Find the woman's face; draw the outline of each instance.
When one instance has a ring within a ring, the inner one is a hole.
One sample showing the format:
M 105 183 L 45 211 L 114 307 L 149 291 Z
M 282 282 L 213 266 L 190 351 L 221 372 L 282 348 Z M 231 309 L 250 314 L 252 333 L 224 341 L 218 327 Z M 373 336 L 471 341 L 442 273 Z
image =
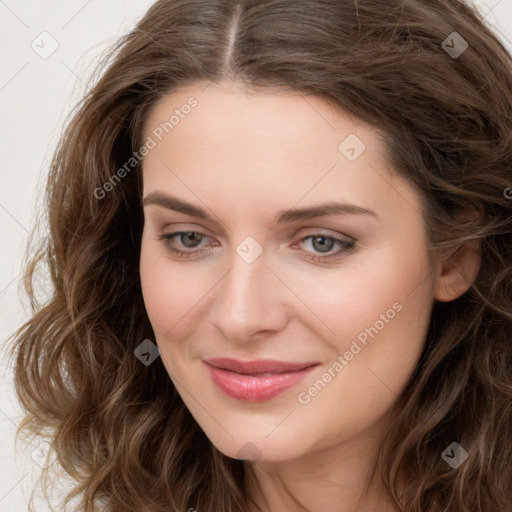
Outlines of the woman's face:
M 330 448 L 356 436 L 374 435 L 419 363 L 434 297 L 434 279 L 428 257 L 418 192 L 388 167 L 381 139 L 373 128 L 317 97 L 290 92 L 249 93 L 226 82 L 222 87 L 211 84 L 185 87 L 163 98 L 152 112 L 145 129 L 144 187 L 145 217 L 140 265 L 143 297 L 164 366 L 190 412 L 215 446 L 229 457 L 269 460 L 288 460 Z

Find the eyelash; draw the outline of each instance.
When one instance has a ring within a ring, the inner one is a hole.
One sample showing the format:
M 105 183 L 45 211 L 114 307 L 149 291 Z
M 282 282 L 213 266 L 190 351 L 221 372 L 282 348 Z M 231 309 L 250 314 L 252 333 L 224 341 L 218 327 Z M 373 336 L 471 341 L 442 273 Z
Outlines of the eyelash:
M 303 242 L 308 239 L 320 238 L 324 238 L 328 240 L 332 240 L 342 247 L 339 250 L 332 254 L 325 256 L 316 256 L 309 254 L 306 258 L 311 260 L 323 262 L 338 259 L 354 250 L 355 246 L 355 240 L 345 240 L 338 238 L 317 233 L 317 234 L 308 235 L 299 240 L 299 242 Z M 163 243 L 165 247 L 178 257 L 183 258 L 191 258 L 207 251 L 206 249 L 198 250 L 184 251 L 171 247 L 170 243 L 172 239 L 180 235 L 184 235 L 192 233 L 201 235 L 208 238 L 210 237 L 205 233 L 200 231 L 180 231 L 161 235 L 158 237 Z

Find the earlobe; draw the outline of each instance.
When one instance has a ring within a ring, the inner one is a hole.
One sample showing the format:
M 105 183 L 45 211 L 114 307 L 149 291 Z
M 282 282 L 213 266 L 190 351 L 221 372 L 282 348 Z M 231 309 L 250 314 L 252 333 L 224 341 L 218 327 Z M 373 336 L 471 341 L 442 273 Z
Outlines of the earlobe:
M 438 273 L 435 285 L 435 289 L 434 298 L 441 302 L 446 302 L 454 300 L 464 294 L 475 280 L 479 271 L 481 262 L 481 249 L 479 240 L 472 240 L 465 243 L 449 256 L 438 264 Z

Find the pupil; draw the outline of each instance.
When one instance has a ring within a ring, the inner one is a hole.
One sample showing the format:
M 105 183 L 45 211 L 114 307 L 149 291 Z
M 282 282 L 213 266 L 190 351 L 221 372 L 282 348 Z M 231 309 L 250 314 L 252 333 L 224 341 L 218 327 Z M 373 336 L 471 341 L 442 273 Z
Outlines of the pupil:
M 313 245 L 315 249 L 315 250 L 319 250 L 319 252 L 328 252 L 331 250 L 334 243 L 334 240 L 322 236 L 318 236 L 313 238 Z M 317 241 L 320 240 L 321 242 L 317 247 L 316 241 Z M 328 240 L 327 245 L 326 244 L 326 240 Z
M 194 243 L 201 240 L 202 235 L 199 233 L 190 232 L 185 234 L 184 245 L 188 247 L 194 247 Z M 198 239 L 199 237 L 199 240 L 195 240 L 197 236 Z

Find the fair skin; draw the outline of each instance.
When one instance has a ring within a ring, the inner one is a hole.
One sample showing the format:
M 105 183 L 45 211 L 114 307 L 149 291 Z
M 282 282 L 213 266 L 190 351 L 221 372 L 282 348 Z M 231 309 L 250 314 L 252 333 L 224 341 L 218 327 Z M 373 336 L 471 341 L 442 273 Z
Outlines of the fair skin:
M 284 487 L 309 511 L 366 512 L 396 511 L 378 477 L 365 492 L 392 408 L 414 371 L 422 351 L 434 300 L 450 301 L 464 293 L 478 266 L 477 250 L 463 249 L 451 259 L 434 263 L 428 258 L 419 194 L 389 166 L 377 130 L 316 96 L 284 91 L 249 92 L 234 83 L 185 85 L 160 100 L 146 122 L 144 140 L 192 95 L 199 102 L 144 156 L 144 198 L 157 191 L 203 209 L 210 218 L 179 212 L 154 203 L 145 205 L 140 270 L 144 301 L 165 368 L 188 409 L 213 444 L 227 456 L 237 458 L 248 442 L 257 455 L 246 485 L 262 511 L 283 512 L 298 510 Z M 228 397 L 214 384 L 202 360 L 224 356 L 244 361 L 259 359 L 318 363 L 304 380 L 275 397 L 257 402 Z M 349 212 L 275 223 L 276 217 L 285 210 L 313 207 L 328 202 L 349 203 L 374 213 Z M 338 145 L 353 133 L 367 146 L 357 159 L 349 160 Z M 258 245 L 241 246 L 252 252 L 261 247 L 261 254 L 249 263 L 236 249 L 249 235 Z M 374 330 L 354 357 L 347 354 L 354 340 L 372 326 Z M 205 233 L 189 240 L 178 235 L 165 243 L 158 237 L 180 231 Z M 325 373 L 327 382 L 320 391 L 308 391 Z M 331 238 L 355 243 L 349 251 Z M 193 255 L 188 258 L 175 256 L 170 247 Z M 332 370 L 339 356 L 343 358 L 343 371 Z M 321 262 L 307 258 L 336 255 Z

